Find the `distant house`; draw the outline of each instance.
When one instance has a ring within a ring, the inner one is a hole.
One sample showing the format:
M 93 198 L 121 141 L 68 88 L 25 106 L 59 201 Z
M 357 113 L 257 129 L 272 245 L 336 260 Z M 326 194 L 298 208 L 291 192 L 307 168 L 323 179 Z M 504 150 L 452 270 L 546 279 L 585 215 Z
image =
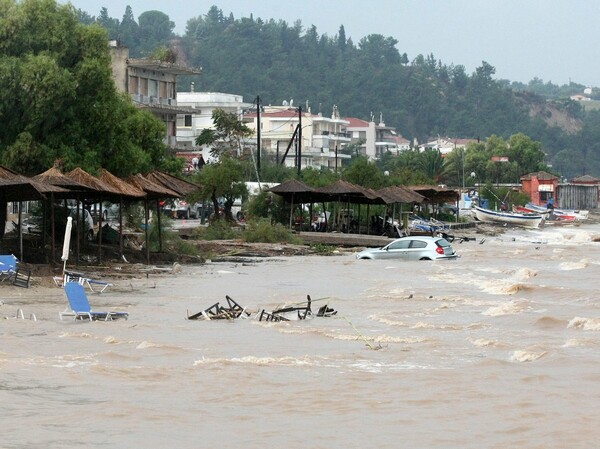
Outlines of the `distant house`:
M 137 107 L 149 110 L 153 114 L 165 123 L 166 127 L 165 144 L 173 148 L 177 146 L 176 135 L 176 115 L 187 112 L 187 108 L 177 107 L 177 75 L 186 75 L 201 74 L 200 70 L 186 67 L 172 63 L 149 59 L 137 59 L 129 58 L 129 48 L 120 45 L 115 41 L 110 41 L 111 66 L 113 78 L 117 90 L 129 94 L 133 102 Z
M 198 157 L 207 162 L 211 161 L 210 148 L 205 148 L 197 147 L 195 143 L 197 137 L 201 134 L 204 129 L 211 129 L 215 127 L 212 118 L 213 111 L 216 109 L 221 109 L 228 113 L 234 113 L 241 116 L 244 110 L 252 107 L 252 104 L 244 102 L 241 95 L 216 92 L 195 92 L 193 89 L 194 84 L 192 82 L 192 91 L 188 92 L 179 92 L 177 96 L 178 105 L 189 109 L 186 113 L 177 116 L 177 123 L 176 130 L 178 150 L 183 153 L 188 153 L 188 159 Z
M 418 146 L 418 147 L 421 152 L 430 149 L 439 150 L 443 156 L 447 154 L 456 149 L 463 149 L 467 147 L 469 143 L 477 143 L 477 139 L 466 139 L 443 137 L 439 137 L 425 143 Z
M 590 98 L 585 95 L 577 94 L 571 96 L 570 99 L 576 101 L 591 101 L 591 98 Z
M 329 117 L 321 113 L 313 114 L 309 108 L 301 110 L 287 103 L 281 106 L 265 106 L 260 115 L 261 143 L 261 153 L 289 167 L 297 167 L 298 161 L 301 168 L 312 167 L 318 169 L 323 168 L 336 169 L 340 167 L 343 159 L 351 159 L 341 151 L 351 142 L 347 131 L 348 121 L 340 116 L 337 106 L 333 106 L 332 113 Z M 255 111 L 244 115 L 243 119 L 247 126 L 255 131 L 255 135 L 251 139 L 256 139 L 256 131 L 258 127 L 258 116 Z
M 349 123 L 347 127 L 347 131 L 351 139 L 351 144 L 361 142 L 361 154 L 365 156 L 370 160 L 375 160 L 380 159 L 382 155 L 388 152 L 396 156 L 401 152 L 410 149 L 410 141 L 406 139 L 396 132 L 395 128 L 386 126 L 381 117 L 379 123 L 375 124 L 373 115 L 370 121 L 363 120 L 358 118 L 350 117 L 345 118 Z
M 560 205 L 560 199 L 556 196 L 558 185 L 558 177 L 544 171 L 538 171 L 540 172 L 530 173 L 525 175 L 520 178 L 522 183 L 522 190 L 529 195 L 532 203 L 538 205 L 546 205 L 550 198 L 554 198 L 556 207 Z

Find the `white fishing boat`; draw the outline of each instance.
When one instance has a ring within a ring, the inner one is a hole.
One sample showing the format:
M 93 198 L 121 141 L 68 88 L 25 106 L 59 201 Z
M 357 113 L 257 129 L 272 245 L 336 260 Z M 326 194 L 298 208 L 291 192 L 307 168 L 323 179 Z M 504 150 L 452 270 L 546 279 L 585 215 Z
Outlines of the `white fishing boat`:
M 583 210 L 563 209 L 555 208 L 551 210 L 551 213 L 560 218 L 566 219 L 579 220 L 584 220 L 588 218 L 589 210 Z M 526 208 L 530 209 L 535 212 L 541 213 L 549 211 L 546 207 L 536 205 L 530 202 L 525 205 Z
M 485 222 L 491 222 L 504 223 L 531 228 L 538 228 L 543 221 L 544 218 L 542 214 L 536 213 L 523 213 L 500 211 L 494 211 L 477 206 L 473 206 L 477 220 Z

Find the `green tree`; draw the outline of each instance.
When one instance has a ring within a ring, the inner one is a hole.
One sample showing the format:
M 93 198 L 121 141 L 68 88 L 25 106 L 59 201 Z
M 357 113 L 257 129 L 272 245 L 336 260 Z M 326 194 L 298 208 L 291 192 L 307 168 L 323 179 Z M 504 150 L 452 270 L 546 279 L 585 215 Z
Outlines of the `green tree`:
M 130 48 L 130 53 L 134 56 L 139 56 L 138 46 L 139 38 L 139 26 L 135 20 L 131 6 L 127 5 L 123 16 L 118 28 L 118 39 L 126 46 Z
M 106 31 L 96 25 L 89 26 L 80 23 L 75 9 L 70 5 L 59 5 L 53 0 L 1 0 L 0 7 L 0 81 L 4 89 L 0 90 L 0 162 L 22 173 L 31 175 L 46 170 L 58 158 L 62 159 L 66 169 L 78 166 L 93 173 L 102 166 L 123 175 L 162 166 L 167 160 L 163 143 L 164 134 L 162 122 L 143 111 L 133 107 L 128 97 L 117 93 L 112 76 Z
M 378 189 L 385 185 L 384 175 L 373 162 L 368 161 L 366 157 L 361 156 L 353 160 L 349 167 L 345 168 L 341 177 L 348 182 L 362 186 L 366 188 Z
M 427 149 L 421 153 L 418 164 L 422 172 L 431 180 L 436 184 L 438 184 L 444 172 L 444 159 L 441 154 L 439 150 Z
M 233 156 L 235 155 L 240 156 L 243 152 L 243 141 L 252 135 L 253 131 L 244 124 L 234 112 L 227 112 L 218 108 L 212 112 L 212 117 L 214 128 L 205 128 L 196 139 L 195 143 L 199 146 L 206 145 L 211 147 L 210 151 L 213 156 L 218 157 L 225 155 Z
M 201 169 L 195 177 L 195 180 L 201 187 L 191 200 L 210 200 L 213 204 L 216 218 L 220 220 L 219 204 L 219 200 L 223 199 L 223 212 L 226 219 L 233 222 L 233 218 L 231 210 L 235 200 L 238 198 L 245 198 L 247 195 L 247 189 L 243 177 L 242 165 L 240 161 L 227 155 L 222 155 L 219 161 L 215 163 L 206 165 Z
M 140 54 L 147 55 L 151 53 L 157 48 L 167 46 L 172 37 L 175 26 L 174 22 L 170 20 L 169 16 L 162 12 L 153 10 L 144 12 L 138 17 L 139 25 L 139 30 Z

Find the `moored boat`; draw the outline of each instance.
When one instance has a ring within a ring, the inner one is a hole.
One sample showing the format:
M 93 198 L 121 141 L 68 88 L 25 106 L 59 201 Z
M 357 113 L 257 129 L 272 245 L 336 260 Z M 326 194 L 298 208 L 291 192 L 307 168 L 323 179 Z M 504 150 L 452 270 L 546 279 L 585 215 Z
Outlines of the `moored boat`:
M 520 213 L 516 212 L 494 211 L 477 206 L 473 206 L 476 218 L 480 221 L 487 222 L 505 223 L 530 228 L 538 228 L 544 219 L 543 215 L 538 213 Z
M 567 221 L 570 221 L 587 219 L 589 212 L 588 210 L 573 210 L 561 209 L 555 208 L 550 210 L 542 206 L 536 205 L 530 202 L 525 205 L 524 208 L 536 212 L 540 213 L 549 212 L 556 218 Z

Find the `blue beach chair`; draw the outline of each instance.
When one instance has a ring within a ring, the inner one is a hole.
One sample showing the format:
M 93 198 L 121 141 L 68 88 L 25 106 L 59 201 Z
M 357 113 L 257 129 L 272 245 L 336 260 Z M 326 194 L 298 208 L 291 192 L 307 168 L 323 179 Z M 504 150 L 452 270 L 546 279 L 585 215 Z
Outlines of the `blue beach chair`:
M 117 312 L 113 311 L 105 312 L 93 311 L 90 305 L 86 294 L 83 285 L 77 282 L 66 282 L 64 287 L 71 311 L 68 307 L 64 312 L 59 312 L 60 319 L 62 320 L 64 316 L 72 316 L 76 319 L 102 320 L 107 321 L 122 318 L 128 319 L 128 312 Z
M 19 260 L 12 254 L 10 255 L 0 255 L 0 282 L 8 281 L 14 285 L 27 288 L 30 286 L 31 270 L 24 269 L 19 267 Z
M 13 255 L 0 255 L 0 283 L 6 280 L 10 280 L 13 278 L 17 268 L 17 258 Z

